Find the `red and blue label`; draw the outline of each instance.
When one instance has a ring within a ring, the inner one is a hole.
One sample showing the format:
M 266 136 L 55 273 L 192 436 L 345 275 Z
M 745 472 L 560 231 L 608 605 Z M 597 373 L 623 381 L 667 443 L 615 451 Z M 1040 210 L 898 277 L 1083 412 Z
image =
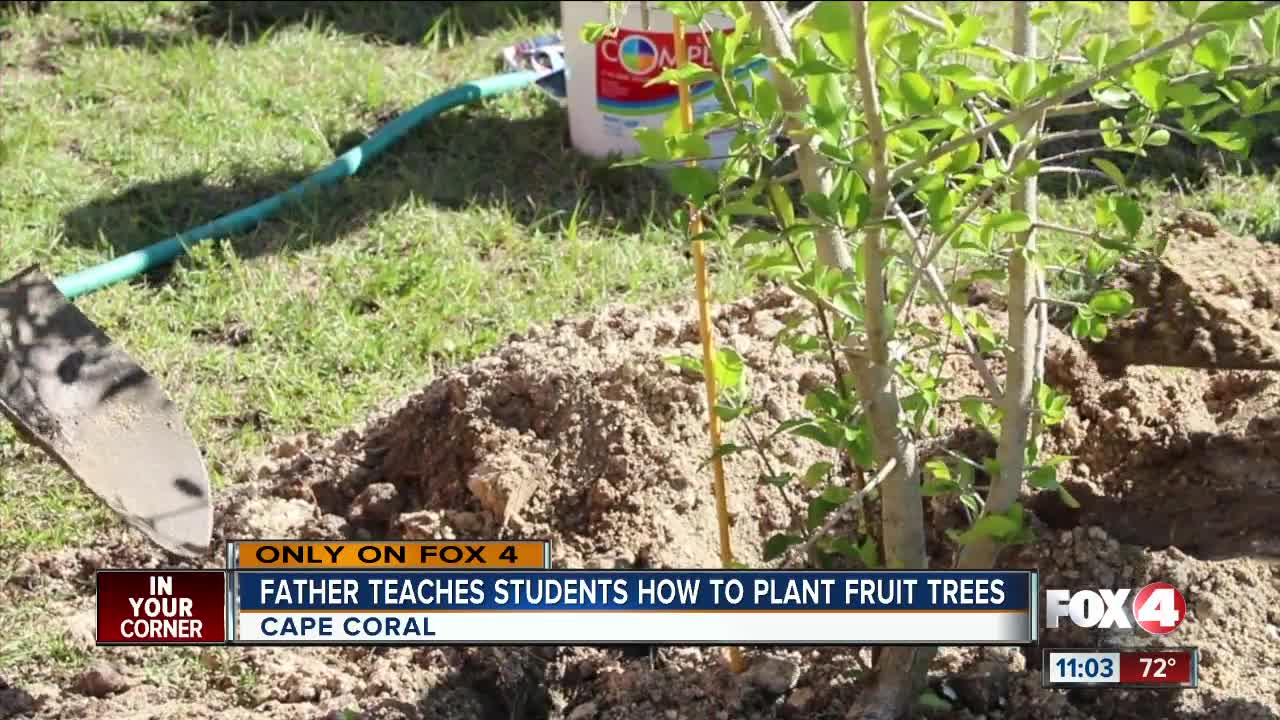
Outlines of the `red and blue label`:
M 615 36 L 606 38 L 596 43 L 597 103 L 601 111 L 618 115 L 639 116 L 669 113 L 678 104 L 678 90 L 675 85 L 664 83 L 645 86 L 665 69 L 677 66 L 673 34 L 620 29 Z M 689 62 L 705 67 L 714 67 L 705 34 L 699 32 L 686 34 Z M 692 100 L 696 101 L 713 94 L 713 81 L 705 81 L 690 88 Z

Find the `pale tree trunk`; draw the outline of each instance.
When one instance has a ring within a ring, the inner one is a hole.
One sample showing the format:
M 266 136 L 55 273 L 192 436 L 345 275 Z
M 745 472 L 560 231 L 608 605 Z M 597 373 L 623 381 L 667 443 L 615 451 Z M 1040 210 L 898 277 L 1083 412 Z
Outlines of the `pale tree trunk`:
M 997 455 L 1000 471 L 987 497 L 985 512 L 991 514 L 1005 513 L 1019 497 L 1025 470 L 1025 450 L 1029 436 L 1030 413 L 1035 406 L 1034 390 L 1038 371 L 1037 354 L 1038 337 L 1042 331 L 1038 326 L 1042 314 L 1037 312 L 1034 300 L 1039 284 L 1037 266 L 1026 257 L 1036 248 L 1035 225 L 1038 218 L 1037 177 L 1031 176 L 1019 183 L 1011 199 L 1012 210 L 1026 212 L 1034 226 L 1015 241 L 1017 246 L 1025 248 L 1027 253 L 1013 251 L 1009 263 L 1007 377 L 1002 405 L 1003 418 Z M 1037 51 L 1036 30 L 1030 18 L 1034 2 L 1015 2 L 1013 51 L 1023 56 L 1034 56 Z M 996 560 L 1000 546 L 990 538 L 984 537 L 962 548 L 958 566 L 967 569 L 983 569 L 991 567 Z M 1042 114 L 1026 118 L 1017 125 L 1024 138 L 1042 121 Z M 1036 156 L 1033 147 L 1027 157 Z
M 867 19 L 868 3 L 864 1 L 851 2 L 855 37 L 858 43 L 857 74 L 871 151 L 870 211 L 862 244 L 866 283 L 866 347 L 850 351 L 849 357 L 865 412 L 870 419 L 877 465 L 896 464 L 880 490 L 885 563 L 889 568 L 920 569 L 927 567 L 927 562 L 917 449 L 913 438 L 902 426 L 900 401 L 890 354 L 891 330 L 886 278 L 888 254 L 883 227 L 890 200 L 887 146 L 876 81 L 876 66 L 868 46 Z M 849 718 L 897 718 L 907 713 L 922 687 L 932 649 L 888 646 L 878 657 L 874 682 L 850 711 Z
M 817 138 L 801 136 L 805 129 L 804 123 L 795 117 L 788 117 L 784 125 L 784 130 L 793 142 L 797 143 L 796 162 L 801 184 L 805 191 L 829 195 L 833 188 L 833 173 L 829 163 L 816 149 Z M 765 50 L 769 56 L 792 61 L 796 59 L 787 31 L 785 18 L 772 2 L 746 2 L 753 23 L 762 30 Z M 852 270 L 853 264 L 845 239 L 837 228 L 824 225 L 815 231 L 818 259 L 828 266 L 842 270 Z M 790 116 L 802 113 L 807 102 L 804 91 L 782 72 L 775 72 L 773 85 L 777 88 L 781 107 Z

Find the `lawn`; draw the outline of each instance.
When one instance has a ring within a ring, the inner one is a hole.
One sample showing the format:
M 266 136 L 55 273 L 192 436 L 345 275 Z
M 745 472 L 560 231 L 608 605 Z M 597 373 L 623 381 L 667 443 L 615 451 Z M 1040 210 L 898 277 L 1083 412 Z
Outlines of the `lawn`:
M 688 294 L 692 263 L 670 213 L 674 201 L 657 178 L 640 169 L 610 169 L 569 150 L 565 112 L 539 92 L 525 91 L 452 112 L 411 135 L 366 171 L 242 236 L 200 246 L 170 271 L 111 287 L 76 303 L 157 377 L 183 409 L 219 488 L 236 479 L 276 440 L 304 431 L 327 434 L 360 421 L 448 367 L 484 352 L 528 325 L 618 302 L 653 304 Z M 55 276 L 79 270 L 216 218 L 290 186 L 401 112 L 460 82 L 497 73 L 499 52 L 506 44 L 558 29 L 557 3 L 414 3 L 58 2 L 38 16 L 12 15 L 0 20 L 0 271 L 4 278 L 35 262 Z M 19 442 L 7 425 L 0 429 L 0 586 L 24 553 L 88 544 L 114 518 L 39 452 Z M 1152 208 L 1192 207 L 1214 211 L 1230 230 L 1280 236 L 1277 186 L 1269 175 L 1251 173 L 1211 175 L 1193 186 L 1148 182 Z M 44 597 L 0 609 L 0 668 L 69 661 L 75 654 L 40 625 Z M 1059 222 L 1092 215 L 1090 198 L 1068 195 L 1045 208 L 1047 219 Z M 737 263 L 716 263 L 718 297 L 735 297 L 751 285 Z

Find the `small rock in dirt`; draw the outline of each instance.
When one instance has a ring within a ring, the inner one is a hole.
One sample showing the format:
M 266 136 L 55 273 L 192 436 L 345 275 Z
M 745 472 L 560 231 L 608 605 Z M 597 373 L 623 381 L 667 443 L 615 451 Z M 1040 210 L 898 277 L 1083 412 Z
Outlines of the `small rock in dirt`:
M 586 702 L 574 708 L 568 715 L 568 720 L 590 720 L 596 717 L 598 712 L 597 705 L 593 702 Z
M 506 455 L 480 463 L 471 473 L 466 486 L 493 516 L 499 519 L 504 526 L 512 516 L 516 515 L 530 498 L 536 486 L 534 479 L 546 475 L 519 457 Z
M 427 540 L 436 539 L 442 534 L 443 522 L 443 515 L 438 511 L 424 510 L 400 515 L 397 522 L 399 537 L 408 540 Z
M 326 513 L 305 526 L 300 534 L 300 539 L 319 540 L 345 538 L 349 535 L 350 527 L 347 519 L 333 513 Z
M 800 668 L 796 664 L 786 660 L 778 658 L 767 657 L 759 660 L 752 664 L 745 674 L 747 682 L 753 687 L 773 695 L 782 695 L 795 686 L 799 678 Z
M 78 649 L 85 650 L 95 646 L 97 639 L 96 634 L 97 618 L 95 609 L 87 609 L 70 616 L 64 620 L 64 637 L 71 646 Z
M 463 511 L 450 513 L 449 520 L 450 523 L 458 532 L 475 536 L 477 536 L 483 532 L 485 527 L 485 523 L 483 517 L 478 513 Z
M 61 691 L 58 687 L 50 684 L 34 684 L 26 688 L 26 690 L 33 700 L 34 705 L 37 709 L 42 707 L 61 696 Z M 1 712 L 0 716 L 4 716 Z
M 301 452 L 306 448 L 308 442 L 306 434 L 299 434 L 281 441 L 272 451 L 272 455 L 278 459 L 287 459 L 295 456 Z
M 1007 663 L 995 661 L 983 661 L 978 663 L 969 671 L 950 679 L 950 685 L 967 708 L 974 712 L 988 712 L 997 708 L 1008 694 L 1008 683 L 1009 675 Z
M 127 677 L 112 663 L 105 661 L 95 661 L 77 677 L 72 689 L 76 692 L 83 695 L 100 698 L 126 690 L 130 685 Z
M 356 497 L 352 504 L 352 511 L 350 517 L 355 518 L 368 522 L 385 522 L 401 509 L 402 499 L 395 485 L 385 482 L 377 482 L 369 485 Z
M 237 514 L 242 520 L 245 526 L 242 532 L 249 537 L 272 538 L 282 538 L 295 536 L 315 515 L 315 506 L 299 498 L 286 499 L 267 497 L 249 499 Z
M 28 691 L 20 688 L 5 688 L 0 690 L 0 718 L 6 718 L 22 716 L 32 712 L 36 704 L 34 699 Z
M 813 701 L 814 693 L 813 689 L 808 687 L 801 687 L 795 689 L 788 697 L 783 708 L 783 713 L 788 716 L 793 717 L 802 717 L 808 712 L 810 706 Z

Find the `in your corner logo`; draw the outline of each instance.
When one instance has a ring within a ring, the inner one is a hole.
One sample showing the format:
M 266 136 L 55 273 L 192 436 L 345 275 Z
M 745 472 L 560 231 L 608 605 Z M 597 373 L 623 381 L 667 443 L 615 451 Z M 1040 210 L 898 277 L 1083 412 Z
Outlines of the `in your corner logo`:
M 629 72 L 634 75 L 647 75 L 658 65 L 658 51 L 654 43 L 644 36 L 632 35 L 623 40 L 619 49 L 620 64 Z

